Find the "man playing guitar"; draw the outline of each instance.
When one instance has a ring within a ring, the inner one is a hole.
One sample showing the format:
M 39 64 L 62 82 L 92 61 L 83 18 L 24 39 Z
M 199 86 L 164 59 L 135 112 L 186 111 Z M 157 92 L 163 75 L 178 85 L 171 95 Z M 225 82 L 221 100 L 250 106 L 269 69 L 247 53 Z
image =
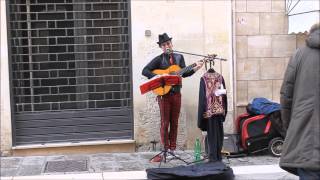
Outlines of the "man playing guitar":
M 164 151 L 170 151 L 173 155 L 176 148 L 177 133 L 178 125 L 178 120 L 180 112 L 181 104 L 181 95 L 180 91 L 181 87 L 181 83 L 180 85 L 169 86 L 169 88 L 159 87 L 159 90 L 154 93 L 158 94 L 157 99 L 159 105 L 161 118 L 160 134 L 161 140 L 161 144 L 163 145 Z M 143 75 L 150 79 L 156 76 L 167 74 L 175 74 L 184 78 L 192 75 L 203 66 L 203 61 L 199 61 L 187 67 L 186 67 L 183 55 L 177 53 L 173 53 L 171 38 L 165 33 L 159 35 L 159 42 L 157 42 L 163 53 L 152 60 L 145 66 L 142 72 Z M 158 162 L 162 160 L 162 156 L 160 156 L 153 159 L 154 162 Z M 168 130 L 170 125 L 170 131 Z

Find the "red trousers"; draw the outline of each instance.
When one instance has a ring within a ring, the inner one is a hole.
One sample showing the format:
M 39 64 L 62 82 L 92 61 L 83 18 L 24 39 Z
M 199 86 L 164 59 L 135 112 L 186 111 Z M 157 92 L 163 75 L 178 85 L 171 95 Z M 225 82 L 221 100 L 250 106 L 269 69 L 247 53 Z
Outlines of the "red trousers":
M 161 142 L 164 147 L 165 150 L 172 149 L 170 150 L 175 150 L 176 148 L 177 133 L 178 127 L 178 121 L 180 113 L 181 103 L 181 96 L 180 92 L 176 93 L 172 93 L 174 94 L 169 93 L 163 96 L 158 96 L 157 99 L 159 104 L 161 117 L 161 125 L 160 130 Z M 169 127 L 170 125 L 170 129 L 169 131 Z

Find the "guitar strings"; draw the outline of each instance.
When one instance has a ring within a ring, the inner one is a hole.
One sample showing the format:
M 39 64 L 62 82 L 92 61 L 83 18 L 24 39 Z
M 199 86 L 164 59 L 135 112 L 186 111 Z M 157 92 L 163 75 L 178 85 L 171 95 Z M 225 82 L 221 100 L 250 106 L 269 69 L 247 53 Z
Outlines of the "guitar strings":
M 194 67 L 196 66 L 195 62 L 194 64 L 192 64 L 180 70 L 177 74 L 180 75 L 184 74 L 185 72 L 189 71 Z

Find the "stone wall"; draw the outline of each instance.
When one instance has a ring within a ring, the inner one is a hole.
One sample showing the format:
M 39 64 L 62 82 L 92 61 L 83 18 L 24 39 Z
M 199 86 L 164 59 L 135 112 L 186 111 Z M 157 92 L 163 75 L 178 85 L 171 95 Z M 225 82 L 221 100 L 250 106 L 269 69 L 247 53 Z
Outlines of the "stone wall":
M 261 0 L 257 1 L 251 0 L 235 0 L 235 30 L 236 56 L 235 60 L 236 64 L 236 94 L 235 103 L 237 115 L 245 111 L 245 107 L 254 97 L 264 97 L 279 103 L 280 89 L 285 70 L 290 57 L 298 46 L 303 45 L 305 36 L 292 34 L 288 35 L 288 17 L 285 11 L 285 0 Z
M 3 156 L 11 154 L 12 140 L 11 117 L 10 96 L 10 92 L 8 84 L 9 84 L 8 56 L 7 51 L 8 53 L 7 40 L 7 34 L 6 11 L 6 7 L 5 2 L 7 1 L 0 1 L 0 12 L 1 16 L 0 21 L 1 22 L 0 27 L 1 41 L 0 39 L 1 46 L 0 55 L 1 53 L 0 80 L 0 108 L 0 138 L 0 156 Z

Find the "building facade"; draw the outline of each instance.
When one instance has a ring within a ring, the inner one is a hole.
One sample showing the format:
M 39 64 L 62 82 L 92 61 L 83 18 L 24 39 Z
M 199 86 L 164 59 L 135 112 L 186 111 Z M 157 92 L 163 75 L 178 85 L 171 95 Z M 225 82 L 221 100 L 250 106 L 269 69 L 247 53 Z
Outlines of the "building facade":
M 140 95 L 139 86 L 147 80 L 141 75 L 142 67 L 162 51 L 156 43 L 159 34 L 166 32 L 173 37 L 174 49 L 199 54 L 216 54 L 229 60 L 225 62 L 215 61 L 215 70 L 223 75 L 226 81 L 228 96 L 228 115 L 224 126 L 226 132 L 233 133 L 233 121 L 237 115 L 243 112 L 245 106 L 253 97 L 265 97 L 279 102 L 279 90 L 287 63 L 294 50 L 303 42 L 303 36 L 288 35 L 288 19 L 284 0 L 245 1 L 241 0 L 229 1 L 192 1 L 96 0 L 11 0 L 1 2 L 1 154 L 21 155 L 54 153 L 134 151 L 151 150 L 151 141 L 159 141 L 159 110 L 153 94 Z M 193 147 L 194 139 L 202 136 L 197 126 L 198 89 L 201 75 L 207 71 L 203 68 L 194 75 L 183 80 L 181 113 L 179 122 L 178 149 L 189 149 Z M 187 65 L 191 64 L 200 58 L 184 54 Z

